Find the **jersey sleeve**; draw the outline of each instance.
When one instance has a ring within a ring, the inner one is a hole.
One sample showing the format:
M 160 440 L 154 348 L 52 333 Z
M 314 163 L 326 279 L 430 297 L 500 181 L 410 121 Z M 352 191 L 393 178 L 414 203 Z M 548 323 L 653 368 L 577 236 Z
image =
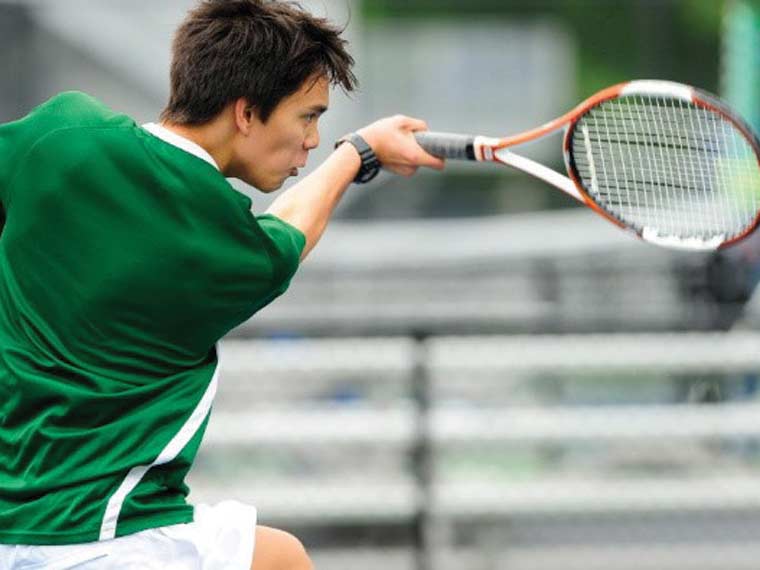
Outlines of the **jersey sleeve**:
M 13 179 L 16 168 L 24 159 L 39 140 L 58 129 L 94 121 L 98 117 L 101 104 L 85 93 L 71 91 L 58 94 L 35 108 L 26 116 L 18 120 L 0 125 L 0 202 L 3 217 L 8 210 L 13 188 Z
M 300 263 L 300 259 L 306 243 L 305 235 L 299 230 L 290 224 L 271 214 L 265 214 L 256 217 L 257 222 L 270 243 L 269 253 L 274 255 L 273 261 L 275 265 L 277 280 L 281 285 L 281 292 L 287 288 Z

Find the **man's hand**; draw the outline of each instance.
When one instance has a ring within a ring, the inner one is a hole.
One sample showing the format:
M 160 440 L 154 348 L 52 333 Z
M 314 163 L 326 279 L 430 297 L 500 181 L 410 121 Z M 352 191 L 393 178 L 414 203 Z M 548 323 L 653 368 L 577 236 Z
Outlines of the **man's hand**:
M 303 260 L 319 240 L 336 205 L 355 177 L 360 164 L 360 156 L 353 145 L 343 144 L 314 172 L 287 190 L 275 200 L 267 211 L 302 231 L 307 239 L 302 255 Z M 427 130 L 426 124 L 422 121 L 402 116 L 396 116 L 377 121 L 357 132 L 371 147 L 385 169 L 404 176 L 411 176 L 421 165 L 440 170 L 444 168 L 444 161 L 428 154 L 416 143 L 414 132 Z
M 414 137 L 414 132 L 427 130 L 426 122 L 401 115 L 378 120 L 356 132 L 370 145 L 384 168 L 394 173 L 407 177 L 413 175 L 420 166 L 424 166 L 439 170 L 443 169 L 445 164 L 444 160 L 432 156 L 424 151 L 417 143 Z

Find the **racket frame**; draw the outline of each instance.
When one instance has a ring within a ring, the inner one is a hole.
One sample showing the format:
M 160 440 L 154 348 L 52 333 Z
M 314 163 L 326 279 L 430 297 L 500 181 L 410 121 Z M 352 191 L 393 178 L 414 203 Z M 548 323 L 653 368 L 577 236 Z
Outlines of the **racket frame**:
M 625 230 L 635 233 L 639 238 L 671 247 L 708 250 L 726 247 L 743 239 L 755 230 L 760 223 L 760 211 L 744 232 L 729 239 L 717 239 L 705 242 L 647 235 L 631 227 L 607 211 L 594 200 L 581 182 L 571 148 L 575 128 L 583 116 L 591 110 L 606 101 L 629 96 L 657 96 L 679 100 L 704 108 L 719 115 L 738 129 L 753 148 L 760 168 L 760 142 L 749 126 L 741 119 L 734 115 L 728 107 L 708 93 L 689 86 L 669 81 L 651 80 L 637 80 L 614 85 L 598 92 L 565 114 L 537 128 L 504 138 L 475 137 L 472 151 L 476 161 L 495 162 L 507 165 L 532 175 L 554 186 L 581 202 L 606 219 Z M 564 127 L 563 154 L 568 176 L 563 175 L 537 162 L 510 152 L 509 148 L 538 139 Z

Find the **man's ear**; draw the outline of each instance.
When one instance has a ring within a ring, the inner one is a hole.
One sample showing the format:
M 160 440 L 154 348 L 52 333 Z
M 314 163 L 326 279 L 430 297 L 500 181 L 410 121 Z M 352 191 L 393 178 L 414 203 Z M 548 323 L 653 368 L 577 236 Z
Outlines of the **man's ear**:
M 236 125 L 239 131 L 244 135 L 248 135 L 256 118 L 256 114 L 252 105 L 250 105 L 246 98 L 242 97 L 236 100 L 233 105 L 233 111 Z

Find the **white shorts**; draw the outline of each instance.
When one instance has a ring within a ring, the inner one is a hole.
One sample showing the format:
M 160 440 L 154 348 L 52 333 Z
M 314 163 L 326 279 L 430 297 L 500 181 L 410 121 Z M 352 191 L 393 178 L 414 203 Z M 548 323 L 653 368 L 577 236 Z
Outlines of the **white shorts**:
M 174 525 L 152 529 L 106 541 L 70 545 L 48 546 L 28 546 L 0 545 L 0 570 L 250 570 L 252 561 L 257 512 L 255 508 L 235 501 L 226 501 L 214 506 L 200 505 L 195 507 L 194 519 L 192 523 Z

